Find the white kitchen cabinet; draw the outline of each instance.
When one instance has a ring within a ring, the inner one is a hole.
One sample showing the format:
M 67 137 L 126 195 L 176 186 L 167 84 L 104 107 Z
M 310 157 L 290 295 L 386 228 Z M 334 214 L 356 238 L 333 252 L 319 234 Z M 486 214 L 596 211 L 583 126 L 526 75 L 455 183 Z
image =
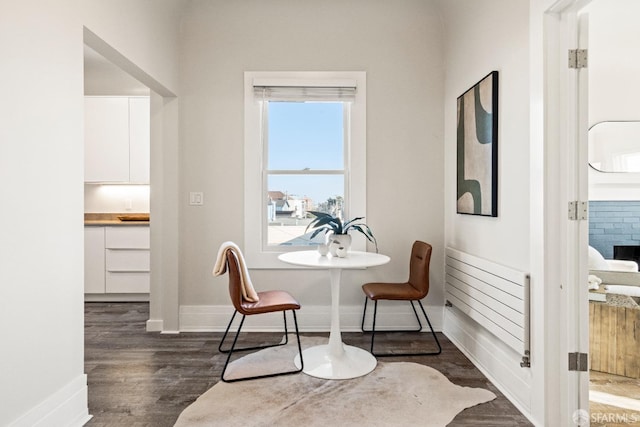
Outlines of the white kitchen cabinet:
M 85 293 L 93 295 L 100 294 L 107 297 L 116 294 L 148 294 L 150 290 L 150 230 L 148 226 L 130 226 L 85 226 Z
M 150 289 L 150 229 L 146 226 L 122 226 L 118 227 L 105 227 L 105 268 L 106 272 L 105 293 L 148 293 Z
M 105 242 L 105 248 L 122 249 L 150 249 L 150 228 L 147 226 L 112 226 L 110 227 L 106 227 Z
M 84 285 L 85 293 L 105 293 L 105 236 L 104 227 L 85 227 L 84 233 L 85 251 L 84 266 L 85 264 L 84 281 Z
M 105 264 L 108 271 L 117 272 L 149 272 L 150 258 L 149 250 L 139 249 L 108 249 L 107 247 L 105 255 Z
M 150 103 L 148 97 L 85 97 L 85 182 L 149 183 L 150 143 Z
M 149 273 L 137 272 L 114 272 L 108 271 L 106 278 L 106 294 L 120 294 L 143 293 L 149 293 Z
M 135 183 L 150 183 L 150 102 L 148 97 L 137 97 L 135 98 L 129 98 L 129 112 L 130 116 L 129 131 L 129 136 L 130 172 L 129 181 Z
M 129 182 L 129 103 L 128 98 L 98 97 L 85 97 L 85 182 Z

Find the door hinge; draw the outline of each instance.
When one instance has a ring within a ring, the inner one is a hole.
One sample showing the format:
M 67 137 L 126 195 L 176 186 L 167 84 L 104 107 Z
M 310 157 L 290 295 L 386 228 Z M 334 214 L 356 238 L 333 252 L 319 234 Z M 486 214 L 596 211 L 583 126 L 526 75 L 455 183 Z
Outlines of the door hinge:
M 576 352 L 574 353 L 568 353 L 568 370 L 571 371 L 585 372 L 588 371 L 588 353 L 583 353 Z
M 568 67 L 571 69 L 575 69 L 586 68 L 588 65 L 588 53 L 587 49 L 570 49 L 568 52 Z
M 577 221 L 578 220 L 586 220 L 588 217 L 588 203 L 579 201 L 572 201 L 568 203 L 568 219 Z

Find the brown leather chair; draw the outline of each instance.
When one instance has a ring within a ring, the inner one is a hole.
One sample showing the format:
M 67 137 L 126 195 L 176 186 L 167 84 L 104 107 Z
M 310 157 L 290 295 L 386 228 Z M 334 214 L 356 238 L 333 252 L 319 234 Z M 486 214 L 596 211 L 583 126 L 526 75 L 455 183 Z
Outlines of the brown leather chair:
M 299 373 L 304 367 L 296 314 L 296 310 L 300 309 L 300 304 L 286 291 L 277 290 L 257 292 L 259 298 L 258 302 L 250 302 L 244 299 L 242 294 L 239 263 L 234 252 L 227 252 L 227 270 L 229 274 L 229 290 L 232 303 L 235 309 L 218 348 L 220 352 L 228 354 L 221 376 L 223 382 L 232 382 Z M 233 352 L 255 350 L 284 345 L 288 344 L 288 337 L 286 313 L 290 309 L 293 315 L 300 359 L 300 368 L 295 370 L 248 377 L 229 379 L 225 378 L 225 373 Z M 284 342 L 269 345 L 240 348 L 235 347 L 246 316 L 277 312 L 283 312 L 285 338 Z M 223 349 L 223 345 L 235 317 L 238 312 L 243 315 L 234 338 L 233 343 L 229 349 Z
M 423 298 L 427 296 L 429 289 L 429 268 L 432 246 L 422 241 L 415 241 L 412 247 L 410 262 L 409 278 L 407 282 L 401 283 L 367 283 L 361 286 L 366 296 L 361 328 L 363 332 L 371 332 L 371 353 L 377 357 L 392 356 L 436 355 L 441 353 L 441 346 L 421 302 Z M 377 309 L 379 300 L 401 300 L 410 302 L 419 325 L 417 329 L 411 330 L 393 330 L 384 332 L 416 332 L 422 330 L 422 324 L 413 302 L 418 303 L 431 331 L 439 350 L 430 352 L 396 353 L 397 352 L 380 354 L 374 352 L 374 342 L 375 338 Z M 372 330 L 365 330 L 364 325 L 368 300 L 374 300 L 374 309 Z

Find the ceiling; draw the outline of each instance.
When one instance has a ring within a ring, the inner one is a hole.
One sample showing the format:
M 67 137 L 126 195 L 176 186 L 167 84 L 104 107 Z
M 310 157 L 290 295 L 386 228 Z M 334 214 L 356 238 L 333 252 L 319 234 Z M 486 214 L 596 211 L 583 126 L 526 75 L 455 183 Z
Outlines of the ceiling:
M 150 92 L 149 88 L 125 72 L 120 68 L 86 45 L 84 47 L 84 85 L 85 95 L 98 95 L 107 96 L 111 95 L 148 96 Z

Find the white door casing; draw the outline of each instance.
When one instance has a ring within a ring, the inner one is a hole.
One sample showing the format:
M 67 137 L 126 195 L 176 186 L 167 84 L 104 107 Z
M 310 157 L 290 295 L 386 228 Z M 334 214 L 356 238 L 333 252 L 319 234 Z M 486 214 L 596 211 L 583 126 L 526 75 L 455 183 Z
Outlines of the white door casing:
M 579 39 L 579 11 L 589 2 L 584 0 L 561 0 L 548 10 L 545 19 L 545 59 L 547 63 L 545 70 L 545 206 L 545 274 L 550 291 L 545 299 L 549 304 L 546 331 L 551 332 L 545 340 L 546 353 L 550 360 L 556 359 L 545 368 L 546 406 L 545 413 L 546 423 L 562 425 L 588 425 L 588 372 L 569 371 L 569 353 L 588 353 L 588 308 L 587 267 L 588 219 L 570 220 L 568 213 L 569 202 L 575 201 L 584 202 L 588 201 L 587 120 L 587 70 L 569 68 L 568 53 L 570 49 L 583 48 L 587 38 Z M 553 324 L 558 328 L 557 332 L 552 332 Z M 557 302 L 553 302 L 554 295 L 558 297 Z

